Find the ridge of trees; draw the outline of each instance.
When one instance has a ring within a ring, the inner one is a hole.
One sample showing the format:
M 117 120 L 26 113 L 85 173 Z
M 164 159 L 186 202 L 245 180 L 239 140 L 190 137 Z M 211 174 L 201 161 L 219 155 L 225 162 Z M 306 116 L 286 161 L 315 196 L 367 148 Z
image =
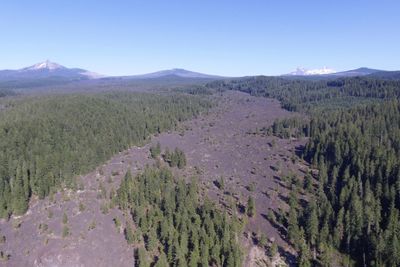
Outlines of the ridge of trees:
M 255 96 L 261 96 L 275 98 L 279 100 L 284 108 L 290 111 L 311 111 L 317 107 L 324 109 L 330 108 L 335 109 L 339 106 L 346 107 L 350 107 L 355 103 L 375 101 L 379 99 L 400 98 L 400 80 L 385 80 L 367 77 L 359 77 L 341 78 L 330 80 L 295 80 L 278 77 L 254 76 L 236 79 L 214 81 L 205 85 L 206 88 L 213 89 L 217 91 L 234 90 L 245 92 Z
M 0 88 L 0 98 L 8 96 L 12 96 L 17 94 L 13 91 L 9 89 Z

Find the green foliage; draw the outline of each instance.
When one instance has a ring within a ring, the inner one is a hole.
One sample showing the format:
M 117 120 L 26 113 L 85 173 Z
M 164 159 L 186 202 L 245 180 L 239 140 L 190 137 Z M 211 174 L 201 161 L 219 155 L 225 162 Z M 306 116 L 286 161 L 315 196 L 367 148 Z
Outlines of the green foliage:
M 79 211 L 82 212 L 86 209 L 85 205 L 81 202 L 79 202 Z
M 101 181 L 100 181 L 98 189 L 98 196 L 96 197 L 106 199 L 107 197 L 107 193 L 106 189 Z
M 318 179 L 319 187 L 299 220 L 305 229 L 307 242 L 314 250 L 319 249 L 321 261 L 330 261 L 332 248 L 348 254 L 355 260 L 358 265 L 393 266 L 399 266 L 400 262 L 400 222 L 400 142 L 400 104 L 396 99 L 382 104 L 372 104 L 353 108 L 345 111 L 328 112 L 313 116 L 310 125 L 310 140 L 304 152 L 304 157 L 319 169 Z
M 274 242 L 273 242 L 269 250 L 269 256 L 271 257 L 275 257 L 277 255 L 278 251 L 278 245 Z
M 267 245 L 267 240 L 268 242 L 266 235 L 263 233 L 261 233 L 258 238 L 258 245 L 263 248 L 264 247 Z
M 155 265 L 153 266 L 156 267 L 164 267 L 169 265 L 168 262 L 167 258 L 164 252 L 162 251 L 159 256 Z
M 3 252 L 5 251 L 0 251 L 0 260 L 4 262 L 4 261 L 8 261 L 9 260 L 11 255 L 7 253 Z
M 100 207 L 101 212 L 104 214 L 108 214 L 109 210 L 109 203 L 107 202 L 103 202 Z
M 249 192 L 254 192 L 256 188 L 256 183 L 255 182 L 252 182 L 247 186 L 246 187 Z
M 16 94 L 14 91 L 8 89 L 2 88 L 0 88 L 0 99 L 1 97 L 12 96 Z
M 68 222 L 68 217 L 66 213 L 64 211 L 63 215 L 63 219 L 62 220 L 63 224 L 67 224 Z
M 167 148 L 164 155 L 164 160 L 168 163 L 170 167 L 177 167 L 180 169 L 184 168 L 186 165 L 186 157 L 183 151 L 177 148 L 171 153 L 168 148 Z
M 303 239 L 302 241 L 301 239 L 300 244 L 301 242 L 300 249 L 298 260 L 298 266 L 301 267 L 311 267 L 311 259 L 310 252 L 308 247 L 305 243 Z
M 150 149 L 150 153 L 152 158 L 156 158 L 160 155 L 161 151 L 161 146 L 159 142 L 156 142 L 158 143 L 154 146 L 151 146 Z
M 62 231 L 62 237 L 64 238 L 68 236 L 70 234 L 69 229 L 67 225 L 64 225 Z
M 141 267 L 149 267 L 150 265 L 148 258 L 147 251 L 143 248 L 141 247 L 138 249 L 137 256 L 136 266 Z
M 132 244 L 134 241 L 134 236 L 132 230 L 132 229 L 129 223 L 127 223 L 126 226 L 125 231 L 124 229 L 125 239 L 126 239 L 128 244 Z
M 161 251 L 160 258 L 155 263 L 166 261 L 170 264 L 181 266 L 197 266 L 201 264 L 208 266 L 216 263 L 226 266 L 241 266 L 241 251 L 237 242 L 239 223 L 235 218 L 231 218 L 217 210 L 217 207 L 208 200 L 200 201 L 197 185 L 194 179 L 189 185 L 182 180 L 174 178 L 168 169 L 146 168 L 143 174 L 133 178 L 129 172 L 125 176 L 117 192 L 117 200 L 121 209 L 129 211 L 137 227 L 135 233 L 140 231 L 148 252 Z
M 312 192 L 313 184 L 312 179 L 312 175 L 309 173 L 307 173 L 304 178 L 303 187 L 303 189 L 307 191 L 308 192 Z
M 0 217 L 7 218 L 11 213 L 22 214 L 27 210 L 30 197 L 34 195 L 44 198 L 64 184 L 73 188 L 76 184 L 74 177 L 79 174 L 86 173 L 107 160 L 111 156 L 133 145 L 143 144 L 150 134 L 157 133 L 176 126 L 178 122 L 194 116 L 207 109 L 210 105 L 209 101 L 199 97 L 186 95 L 175 95 L 165 96 L 152 94 L 124 93 L 64 95 L 40 97 L 26 97 L 10 104 L 7 109 L 2 111 L 0 118 Z M 180 167 L 185 166 L 185 162 L 180 158 L 176 164 Z
M 223 191 L 224 189 L 225 191 L 225 181 L 223 176 L 221 175 L 219 179 L 214 181 L 214 183 L 218 188 L 219 189 Z
M 342 78 L 330 80 L 287 79 L 279 77 L 266 77 L 261 76 L 211 82 L 205 87 L 219 91 L 234 90 L 246 92 L 256 96 L 272 97 L 280 100 L 283 108 L 292 111 L 301 111 L 309 114 L 312 118 L 309 122 L 293 119 L 286 119 L 275 122 L 271 128 L 262 130 L 282 138 L 307 136 L 311 138 L 306 146 L 303 157 L 319 170 L 318 179 L 318 188 L 314 189 L 311 175 L 306 175 L 303 187 L 309 194 L 308 205 L 304 209 L 292 201 L 287 219 L 288 238 L 299 252 L 299 266 L 310 266 L 310 247 L 314 260 L 324 263 L 328 262 L 334 249 L 349 255 L 346 259 L 347 263 L 355 261 L 357 265 L 374 266 L 400 266 L 400 142 L 400 105 L 398 100 L 400 96 L 400 80 L 383 80 L 367 77 Z
M 255 202 L 253 198 L 254 197 L 249 196 L 247 203 L 246 210 L 247 215 L 250 217 L 256 216 L 255 215 L 256 213 Z
M 94 230 L 96 227 L 96 221 L 93 220 L 89 225 L 88 228 L 89 231 Z
M 175 89 L 175 91 L 182 92 L 194 95 L 211 95 L 216 92 L 215 91 L 211 89 L 207 88 L 203 86 L 199 86 L 193 85 L 195 86 L 191 86 L 188 88 L 182 88 L 184 89 L 179 88 Z
M 113 220 L 116 228 L 119 229 L 121 225 L 121 223 L 118 217 L 114 217 Z
M 290 79 L 278 77 L 273 77 L 257 76 L 238 79 L 213 81 L 204 86 L 207 88 L 219 91 L 230 90 L 235 90 L 245 92 L 255 96 L 262 96 L 275 98 L 281 101 L 283 107 L 288 110 L 293 111 L 314 111 L 321 108 L 334 110 L 341 106 L 346 108 L 351 107 L 356 103 L 367 103 L 381 99 L 400 98 L 400 92 L 398 89 L 400 86 L 400 81 L 392 80 L 391 81 L 365 77 L 342 78 L 331 80 L 310 80 Z
M 91 230 L 94 230 L 96 227 L 96 222 L 94 220 L 89 224 L 88 228 L 89 232 Z
M 261 131 L 266 133 L 267 135 L 271 135 L 276 136 L 280 138 L 287 139 L 292 137 L 297 138 L 301 137 L 308 136 L 309 128 L 308 130 L 309 124 L 306 120 L 299 117 L 293 117 L 280 119 L 275 120 L 270 127 L 261 129 Z

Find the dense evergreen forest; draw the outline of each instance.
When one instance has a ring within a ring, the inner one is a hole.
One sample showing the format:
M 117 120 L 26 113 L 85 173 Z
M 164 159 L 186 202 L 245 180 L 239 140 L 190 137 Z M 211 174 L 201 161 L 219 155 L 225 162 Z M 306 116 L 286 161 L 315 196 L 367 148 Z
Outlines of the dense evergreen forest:
M 137 228 L 134 233 L 128 220 L 125 233 L 128 243 L 144 244 L 144 247 L 139 247 L 137 253 L 137 266 L 180 266 L 184 267 L 189 266 L 195 267 L 200 266 L 241 266 L 241 250 L 238 244 L 241 225 L 237 219 L 221 212 L 217 206 L 207 199 L 200 199 L 199 190 L 195 178 L 189 184 L 182 179 L 176 179 L 168 169 L 147 168 L 143 173 L 133 178 L 129 170 L 117 191 L 116 199 L 120 208 L 130 214 Z
M 298 266 L 309 266 L 314 265 L 329 266 L 333 264 L 335 251 L 339 251 L 351 257 L 344 257 L 342 264 L 361 266 L 400 266 L 400 105 L 398 101 L 400 94 L 400 81 L 357 77 L 318 81 L 302 80 L 291 80 L 275 77 L 250 77 L 241 79 L 208 83 L 207 87 L 219 90 L 239 90 L 253 95 L 277 98 L 281 102 L 283 107 L 291 111 L 300 111 L 309 115 L 310 120 L 295 118 L 279 120 L 263 132 L 285 138 L 306 136 L 310 138 L 302 156 L 320 171 L 316 177 L 319 183 L 314 188 L 311 174 L 307 174 L 304 180 L 304 188 L 294 188 L 289 201 L 290 209 L 286 217 L 286 225 L 289 239 L 299 253 Z M 305 204 L 298 200 L 298 196 L 304 189 L 307 195 Z
M 400 104 L 396 99 L 382 104 L 372 104 L 315 116 L 310 123 L 310 140 L 306 147 L 304 154 L 305 158 L 319 169 L 318 179 L 319 187 L 314 193 L 315 197 L 304 211 L 303 217 L 299 219 L 306 232 L 306 238 L 311 247 L 328 245 L 351 255 L 360 265 L 377 266 L 400 266 L 400 223 L 399 219 L 400 199 Z
M 0 98 L 2 97 L 15 95 L 15 92 L 11 90 L 7 89 L 0 88 Z
M 196 115 L 210 107 L 210 102 L 203 98 L 180 94 L 165 95 L 130 93 L 83 94 L 39 97 L 25 97 L 10 104 L 8 108 L 0 113 L 0 218 L 6 218 L 12 214 L 22 214 L 27 210 L 30 197 L 34 195 L 43 198 L 58 189 L 60 185 L 76 186 L 74 176 L 88 171 L 106 160 L 112 155 L 134 145 L 142 144 L 152 134 L 158 133 L 175 126 L 178 122 Z
M 307 80 L 294 80 L 277 77 L 256 76 L 238 79 L 224 80 L 211 82 L 205 85 L 205 88 L 223 91 L 224 90 L 236 90 L 248 93 L 252 95 L 270 97 L 280 100 L 284 108 L 291 111 L 309 111 L 313 109 L 317 106 L 324 109 L 331 108 L 335 109 L 339 106 L 349 107 L 356 102 L 370 102 L 371 100 L 397 98 L 400 97 L 400 80 L 383 80 L 365 77 L 343 78 L 332 80 L 321 80 L 317 81 Z

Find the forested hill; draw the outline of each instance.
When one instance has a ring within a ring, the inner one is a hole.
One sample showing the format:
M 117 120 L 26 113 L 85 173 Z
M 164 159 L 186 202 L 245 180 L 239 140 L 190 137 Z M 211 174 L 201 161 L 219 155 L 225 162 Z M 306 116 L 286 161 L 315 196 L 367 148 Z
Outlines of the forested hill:
M 400 97 L 400 80 L 386 80 L 364 77 L 341 78 L 330 80 L 321 80 L 317 81 L 309 80 L 300 80 L 286 79 L 279 77 L 256 76 L 237 79 L 214 81 L 206 84 L 206 88 L 217 90 L 236 90 L 248 93 L 252 95 L 270 97 L 275 98 L 281 101 L 283 107 L 291 111 L 306 111 L 318 105 L 324 108 L 332 106 L 350 106 L 356 102 L 374 99 L 387 99 Z
M 400 80 L 382 80 L 368 77 L 344 78 L 326 81 L 291 80 L 275 77 L 248 77 L 248 78 L 225 81 L 217 81 L 207 84 L 207 88 L 217 90 L 238 90 L 258 96 L 272 97 L 280 100 L 285 109 L 306 113 L 310 120 L 283 120 L 275 122 L 273 127 L 267 131 L 287 139 L 293 133 L 310 137 L 302 156 L 314 167 L 320 171 L 314 175 L 318 182 L 318 186 L 312 187 L 311 174 L 306 175 L 303 188 L 296 188 L 292 194 L 296 196 L 289 201 L 290 209 L 284 216 L 288 239 L 299 252 L 298 266 L 331 266 L 335 261 L 345 266 L 400 266 L 400 103 Z M 304 204 L 297 200 L 299 192 L 306 192 L 308 202 Z M 347 256 L 334 259 L 340 252 Z M 300 128 L 292 131 L 290 127 Z
M 88 171 L 106 160 L 112 155 L 133 145 L 141 144 L 151 134 L 157 133 L 173 127 L 180 121 L 184 120 L 196 115 L 210 107 L 210 102 L 201 97 L 178 95 L 163 96 L 154 94 L 122 93 L 108 93 L 104 94 L 87 95 L 83 94 L 56 96 L 39 97 L 27 97 L 14 101 L 7 110 L 2 111 L 0 119 L 0 217 L 7 217 L 11 214 L 21 214 L 26 211 L 30 197 L 35 194 L 41 198 L 46 196 L 63 184 L 75 187 L 74 176 Z

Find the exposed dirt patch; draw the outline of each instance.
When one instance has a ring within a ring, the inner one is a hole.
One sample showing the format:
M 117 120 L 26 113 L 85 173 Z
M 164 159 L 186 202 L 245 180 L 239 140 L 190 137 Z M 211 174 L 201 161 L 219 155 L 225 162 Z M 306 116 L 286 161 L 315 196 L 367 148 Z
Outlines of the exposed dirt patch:
M 196 175 L 207 190 L 209 197 L 224 204 L 227 192 L 245 205 L 248 196 L 252 195 L 256 202 L 256 216 L 250 219 L 246 231 L 258 233 L 265 233 L 268 238 L 274 240 L 284 249 L 290 250 L 281 234 L 266 218 L 269 210 L 286 209 L 284 201 L 287 191 L 279 179 L 290 171 L 301 175 L 301 169 L 308 168 L 299 161 L 292 162 L 291 158 L 295 148 L 305 144 L 305 140 L 284 140 L 273 137 L 249 134 L 257 129 L 270 125 L 275 119 L 294 115 L 282 109 L 276 100 L 252 97 L 246 94 L 237 92 L 225 92 L 219 99 L 220 104 L 207 114 L 182 124 L 177 131 L 161 134 L 152 138 L 152 143 L 160 142 L 163 149 L 178 147 L 186 153 L 188 165 L 183 171 L 175 170 L 180 174 L 187 177 Z M 130 168 L 134 174 L 139 173 L 146 165 L 154 162 L 150 157 L 149 144 L 142 147 L 134 147 L 117 155 L 91 173 L 78 178 L 78 184 L 82 184 L 81 189 L 75 192 L 66 190 L 44 200 L 33 199 L 27 214 L 18 218 L 12 218 L 8 221 L 0 222 L 0 234 L 6 236 L 6 242 L 0 245 L 0 250 L 11 255 L 8 261 L 0 261 L 0 265 L 15 266 L 134 266 L 133 247 L 128 246 L 121 231 L 116 227 L 113 219 L 118 218 L 124 225 L 126 220 L 124 214 L 115 207 L 104 214 L 104 205 L 107 201 L 101 197 L 100 183 L 105 189 L 107 199 L 112 188 L 116 189 L 126 171 Z M 220 190 L 213 182 L 224 177 L 224 190 Z M 251 248 L 250 240 L 243 238 L 246 247 Z M 63 223 L 63 213 L 68 216 L 68 223 Z M 65 236 L 65 227 L 68 227 L 69 233 Z M 245 266 L 250 266 L 248 261 Z

